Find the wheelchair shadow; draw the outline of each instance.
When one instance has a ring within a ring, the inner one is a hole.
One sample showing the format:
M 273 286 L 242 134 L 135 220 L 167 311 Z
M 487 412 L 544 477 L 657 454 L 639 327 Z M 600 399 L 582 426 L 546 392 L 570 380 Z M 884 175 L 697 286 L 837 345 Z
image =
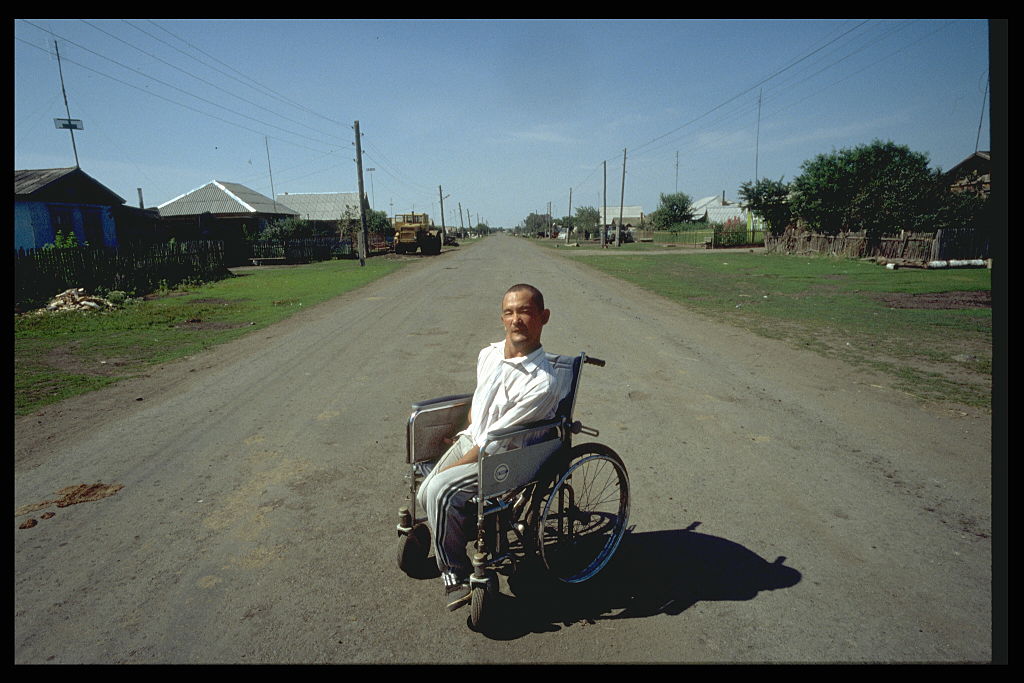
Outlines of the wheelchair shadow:
M 516 596 L 502 595 L 497 605 L 502 615 L 486 636 L 500 640 L 516 639 L 531 633 L 556 631 L 580 622 L 591 623 L 606 620 L 649 617 L 660 614 L 678 615 L 700 601 L 740 601 L 753 599 L 760 591 L 791 587 L 801 580 L 800 572 L 783 564 L 785 556 L 769 562 L 741 545 L 726 539 L 694 532 L 699 523 L 694 523 L 688 529 L 627 534 L 611 563 L 596 577 L 580 585 L 552 584 L 536 572 L 521 571 L 508 578 L 508 587 Z

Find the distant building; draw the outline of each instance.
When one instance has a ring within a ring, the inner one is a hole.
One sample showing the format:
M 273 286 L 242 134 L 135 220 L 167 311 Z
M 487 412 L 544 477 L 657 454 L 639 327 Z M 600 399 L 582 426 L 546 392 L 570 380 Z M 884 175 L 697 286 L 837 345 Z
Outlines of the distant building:
M 724 194 L 704 198 L 691 203 L 691 212 L 695 221 L 700 222 L 705 221 L 711 223 L 723 223 L 738 218 L 746 223 L 747 213 L 740 203 L 726 200 Z
M 645 221 L 645 216 L 642 206 L 624 206 L 621 208 L 622 218 L 621 226 L 626 226 L 639 227 L 644 225 Z M 610 226 L 619 225 L 620 217 L 620 206 L 607 206 L 607 215 L 604 215 L 605 206 L 598 207 L 598 211 L 604 219 L 603 223 Z
M 990 194 L 991 178 L 991 155 L 989 151 L 979 151 L 968 157 L 952 168 L 943 175 L 951 192 L 972 192 L 983 196 L 987 198 Z
M 328 227 L 340 233 L 353 222 L 358 222 L 360 214 L 358 195 L 357 191 L 350 193 L 283 193 L 276 196 L 278 202 L 286 205 L 295 211 L 301 219 L 313 224 L 317 227 Z
M 74 234 L 80 244 L 86 243 L 96 246 L 118 246 L 117 218 L 125 200 L 77 167 L 15 171 L 14 221 L 15 225 L 15 249 L 36 249 L 55 242 L 57 233 Z
M 226 252 L 225 259 L 227 265 L 239 265 L 249 258 L 248 238 L 253 238 L 275 221 L 299 216 L 297 212 L 286 205 L 240 184 L 214 180 L 158 206 L 162 227 L 170 237 L 180 240 L 207 240 L 224 242 Z

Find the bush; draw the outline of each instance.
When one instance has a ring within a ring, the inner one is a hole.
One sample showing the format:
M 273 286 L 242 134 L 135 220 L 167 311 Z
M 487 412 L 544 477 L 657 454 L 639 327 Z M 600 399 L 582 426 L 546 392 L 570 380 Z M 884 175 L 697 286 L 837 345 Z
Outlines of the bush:
M 748 244 L 748 235 L 746 223 L 738 218 L 733 218 L 722 224 L 712 224 L 712 228 L 714 232 L 714 246 L 719 247 L 742 246 Z

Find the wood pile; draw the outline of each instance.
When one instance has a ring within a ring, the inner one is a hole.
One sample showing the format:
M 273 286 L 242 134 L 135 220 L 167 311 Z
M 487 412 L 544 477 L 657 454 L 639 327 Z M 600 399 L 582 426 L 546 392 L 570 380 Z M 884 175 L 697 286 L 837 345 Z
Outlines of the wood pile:
M 115 309 L 116 305 L 104 298 L 97 296 L 91 296 L 82 288 L 73 288 L 64 291 L 52 299 L 40 312 L 52 312 L 68 310 L 83 310 L 81 311 Z

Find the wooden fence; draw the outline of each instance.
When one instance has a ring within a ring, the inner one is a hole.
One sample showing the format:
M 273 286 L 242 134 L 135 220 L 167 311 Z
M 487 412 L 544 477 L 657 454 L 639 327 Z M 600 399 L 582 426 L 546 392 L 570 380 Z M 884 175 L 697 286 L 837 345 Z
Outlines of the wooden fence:
M 58 293 L 70 288 L 82 288 L 91 293 L 119 290 L 140 295 L 165 287 L 172 287 L 186 281 L 212 281 L 222 279 L 230 275 L 225 265 L 223 242 L 203 241 L 199 242 L 175 242 L 144 246 L 55 248 L 15 251 L 15 304 L 26 307 L 43 304 Z
M 765 242 L 766 252 L 828 255 L 852 258 L 876 257 L 924 262 L 949 259 L 984 259 L 989 257 L 989 237 L 984 231 L 969 229 L 939 230 L 935 233 L 905 234 L 901 236 L 869 239 L 865 233 L 844 233 L 836 235 L 827 235 L 796 230 L 787 230 L 783 235 L 775 236 L 766 235 Z

